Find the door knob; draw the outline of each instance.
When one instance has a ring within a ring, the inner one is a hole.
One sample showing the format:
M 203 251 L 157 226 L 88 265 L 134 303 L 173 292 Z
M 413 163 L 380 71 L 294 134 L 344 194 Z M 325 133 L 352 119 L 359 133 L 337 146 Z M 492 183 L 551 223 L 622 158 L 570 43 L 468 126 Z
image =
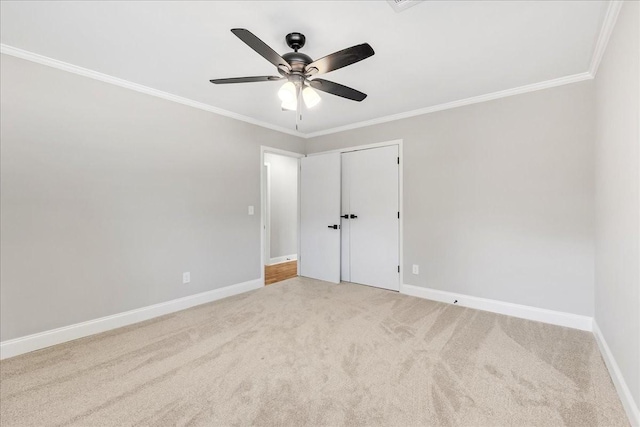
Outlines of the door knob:
M 349 217 L 349 215 L 347 214 L 343 215 L 341 215 L 341 219 L 342 218 L 348 219 Z
M 358 216 L 353 214 L 351 214 L 350 217 L 351 219 L 355 219 L 359 217 Z
M 329 225 L 328 228 L 333 229 L 338 229 L 339 227 L 339 225 L 335 224 L 333 225 Z

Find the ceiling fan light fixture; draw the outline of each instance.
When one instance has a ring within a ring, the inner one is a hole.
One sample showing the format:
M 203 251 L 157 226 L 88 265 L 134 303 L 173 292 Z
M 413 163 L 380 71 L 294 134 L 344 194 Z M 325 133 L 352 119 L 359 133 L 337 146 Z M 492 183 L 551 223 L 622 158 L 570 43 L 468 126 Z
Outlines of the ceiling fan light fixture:
M 295 105 L 296 97 L 296 88 L 293 82 L 287 82 L 279 89 L 278 95 L 283 104 L 293 102 Z
M 307 108 L 311 108 L 318 104 L 320 102 L 321 98 L 316 91 L 312 88 L 308 86 L 303 89 L 302 94 L 304 102 Z
M 281 105 L 281 108 L 285 110 L 297 111 L 297 100 L 295 97 L 292 99 L 287 101 L 283 101 Z

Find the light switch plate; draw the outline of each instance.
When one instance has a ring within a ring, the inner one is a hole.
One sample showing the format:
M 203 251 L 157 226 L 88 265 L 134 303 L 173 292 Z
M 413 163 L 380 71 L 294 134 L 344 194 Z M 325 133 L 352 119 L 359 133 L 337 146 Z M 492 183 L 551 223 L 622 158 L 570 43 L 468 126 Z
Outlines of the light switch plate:
M 248 206 L 248 215 L 254 215 L 254 206 Z
M 183 284 L 187 284 L 190 283 L 190 272 L 184 272 L 183 275 Z

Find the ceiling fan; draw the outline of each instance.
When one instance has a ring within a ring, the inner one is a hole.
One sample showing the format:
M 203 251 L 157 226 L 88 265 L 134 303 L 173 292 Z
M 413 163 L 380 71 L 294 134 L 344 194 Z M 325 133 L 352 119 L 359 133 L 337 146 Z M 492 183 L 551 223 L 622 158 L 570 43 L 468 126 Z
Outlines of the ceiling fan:
M 301 119 L 301 113 L 302 101 L 307 108 L 315 106 L 321 99 L 314 89 L 359 102 L 365 99 L 367 95 L 355 89 L 330 81 L 313 77 L 317 75 L 324 74 L 355 63 L 374 55 L 374 51 L 368 43 L 359 44 L 339 51 L 314 61 L 307 55 L 297 51 L 304 46 L 306 39 L 303 34 L 296 32 L 288 34 L 285 38 L 287 45 L 294 50 L 281 56 L 251 32 L 246 29 L 234 29 L 230 31 L 259 54 L 276 66 L 280 76 L 262 76 L 216 79 L 209 80 L 211 83 L 218 84 L 243 83 L 269 81 L 287 81 L 277 93 L 282 101 L 281 109 L 297 111 L 296 120 Z

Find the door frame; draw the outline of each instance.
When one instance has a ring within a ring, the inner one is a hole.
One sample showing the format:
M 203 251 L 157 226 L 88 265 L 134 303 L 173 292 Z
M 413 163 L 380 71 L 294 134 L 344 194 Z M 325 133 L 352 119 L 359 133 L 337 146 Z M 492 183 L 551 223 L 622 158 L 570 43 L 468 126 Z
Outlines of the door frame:
M 383 142 L 359 145 L 337 149 L 307 154 L 307 156 L 321 155 L 331 153 L 344 153 L 383 147 L 392 146 L 398 146 L 398 151 L 400 159 L 399 170 L 399 207 L 400 211 L 399 228 L 399 246 L 398 250 L 400 267 L 399 284 L 399 293 L 403 293 L 404 273 L 403 240 L 403 225 L 405 213 L 403 199 L 404 194 L 403 187 L 403 169 L 404 165 L 403 146 L 403 139 L 399 139 Z
M 265 162 L 263 165 L 264 183 L 263 187 L 264 191 L 264 202 L 262 205 L 262 212 L 264 216 L 264 225 L 262 228 L 264 231 L 263 236 L 265 240 L 264 249 L 264 263 L 270 261 L 270 243 L 271 239 L 270 234 L 271 234 L 270 225 L 270 214 L 271 208 L 270 204 L 271 170 L 271 164 Z
M 296 158 L 298 163 L 298 172 L 297 176 L 298 180 L 297 203 L 298 214 L 296 227 L 297 231 L 297 246 L 298 260 L 300 257 L 300 170 L 300 158 L 305 157 L 304 154 L 294 152 L 261 145 L 260 150 L 260 192 L 261 196 L 260 203 L 260 249 L 261 253 L 260 258 L 260 280 L 265 287 L 265 261 L 266 241 L 265 237 L 266 229 L 266 189 L 267 181 L 265 178 L 265 164 L 264 155 L 267 153 Z M 297 266 L 297 272 L 299 276 L 300 264 L 298 261 Z

